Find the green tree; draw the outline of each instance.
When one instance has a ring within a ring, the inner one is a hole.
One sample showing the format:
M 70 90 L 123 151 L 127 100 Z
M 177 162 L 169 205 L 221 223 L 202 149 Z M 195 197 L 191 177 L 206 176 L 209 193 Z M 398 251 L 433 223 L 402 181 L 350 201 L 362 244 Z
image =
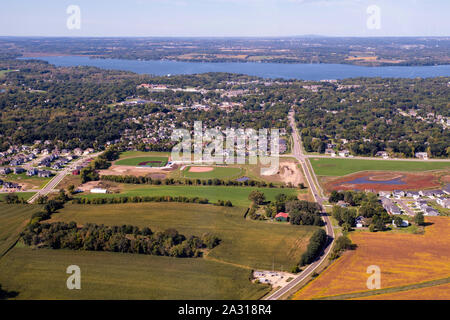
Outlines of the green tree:
M 252 201 L 253 203 L 258 205 L 263 204 L 266 198 L 265 197 L 264 193 L 261 192 L 257 190 L 254 190 L 249 194 L 248 199 Z
M 414 218 L 414 222 L 418 225 L 421 226 L 425 224 L 424 217 L 423 213 L 421 212 L 419 212 L 419 214 L 418 212 Z

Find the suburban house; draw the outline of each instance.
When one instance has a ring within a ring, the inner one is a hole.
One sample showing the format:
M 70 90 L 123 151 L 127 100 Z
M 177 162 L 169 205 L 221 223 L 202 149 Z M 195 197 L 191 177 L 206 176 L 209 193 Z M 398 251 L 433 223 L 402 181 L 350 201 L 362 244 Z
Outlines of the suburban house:
M 436 210 L 428 206 L 425 209 L 424 207 L 423 213 L 424 211 L 424 215 L 429 216 L 438 216 L 439 214 L 440 213 Z
M 416 152 L 415 155 L 415 157 L 420 159 L 427 160 L 428 160 L 428 156 L 427 152 Z
M 447 195 L 450 194 L 450 184 L 447 184 L 445 188 L 443 188 L 443 192 L 447 194 Z
M 391 194 L 391 192 L 387 191 L 380 191 L 379 194 L 380 197 L 390 198 Z
M 348 150 L 341 150 L 343 151 L 339 151 L 339 156 L 342 157 L 348 157 L 350 153 Z
M 347 207 L 350 205 L 346 202 L 341 200 L 337 202 L 337 205 L 341 207 Z
M 29 176 L 34 176 L 38 174 L 38 170 L 36 168 L 32 168 L 28 170 L 27 171 L 26 175 Z
M 444 208 L 450 209 L 450 199 L 446 198 L 439 198 L 441 199 L 437 199 L 437 203 Z
M 0 168 L 0 174 L 5 175 L 11 172 L 11 169 L 8 167 L 3 167 L 5 168 Z
M 402 223 L 398 226 L 395 224 L 394 220 L 392 220 L 392 224 L 394 227 L 405 227 L 409 226 L 409 222 L 405 220 L 402 220 Z
M 38 177 L 43 177 L 47 178 L 51 176 L 53 174 L 50 171 L 46 170 L 41 170 L 43 171 L 38 171 Z
M 289 219 L 289 215 L 288 213 L 280 212 L 275 216 L 275 220 L 278 221 L 288 221 Z
M 406 193 L 406 197 L 414 198 L 416 200 L 420 198 L 420 196 L 419 192 L 413 191 L 407 191 Z
M 356 228 L 362 228 L 367 226 L 368 224 L 366 220 L 363 216 L 358 216 L 360 217 L 356 218 L 355 222 Z
M 405 196 L 405 192 L 400 190 L 394 190 L 393 194 L 395 198 L 399 198 L 398 199 L 403 197 Z
M 428 197 L 432 199 L 434 198 L 434 191 L 430 190 L 422 190 L 418 192 L 420 193 L 419 194 L 424 197 Z
M 25 171 L 26 170 L 21 167 L 14 167 L 13 170 L 14 174 L 19 174 L 25 172 Z
M 401 214 L 401 210 L 400 209 L 392 200 L 385 198 L 384 198 L 381 200 L 383 208 L 390 214 L 395 215 Z
M 389 154 L 388 156 L 388 152 L 384 151 L 378 151 L 375 156 L 378 157 L 388 158 Z

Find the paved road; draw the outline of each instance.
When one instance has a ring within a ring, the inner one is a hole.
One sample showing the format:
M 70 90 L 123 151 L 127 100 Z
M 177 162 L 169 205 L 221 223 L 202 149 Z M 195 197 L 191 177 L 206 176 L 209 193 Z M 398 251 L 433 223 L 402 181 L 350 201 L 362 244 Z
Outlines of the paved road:
M 325 223 L 326 232 L 331 240 L 325 250 L 320 259 L 309 265 L 291 281 L 285 286 L 265 298 L 265 300 L 275 300 L 279 299 L 289 291 L 315 271 L 320 264 L 327 258 L 334 241 L 334 231 L 330 220 L 328 216 L 324 214 L 323 219 Z M 304 173 L 315 201 L 321 206 L 323 212 L 325 212 L 323 205 L 324 199 L 319 193 L 313 178 L 314 172 L 310 171 L 307 161 L 309 161 L 307 156 L 304 155 L 300 137 L 295 124 L 294 112 L 292 110 L 289 114 L 289 118 L 293 133 L 294 146 L 293 155 L 301 164 Z
M 74 170 L 76 166 L 81 165 L 86 159 L 90 158 L 94 158 L 100 154 L 101 153 L 95 153 L 97 154 L 92 154 L 84 156 L 81 157 L 57 173 L 44 187 L 31 197 L 28 201 L 29 203 L 33 203 L 37 198 L 41 196 L 45 196 L 55 189 L 56 186 L 63 180 L 65 176 L 69 174 Z

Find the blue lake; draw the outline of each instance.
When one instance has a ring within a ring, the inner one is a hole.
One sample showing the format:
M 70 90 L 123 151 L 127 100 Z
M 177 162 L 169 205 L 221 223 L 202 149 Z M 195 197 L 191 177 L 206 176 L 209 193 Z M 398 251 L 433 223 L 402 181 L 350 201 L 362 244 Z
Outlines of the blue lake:
M 360 177 L 362 178 L 357 178 L 353 180 L 349 181 L 346 181 L 345 184 L 374 184 L 393 185 L 403 185 L 406 183 L 400 179 L 402 178 L 397 178 L 390 180 L 378 180 L 376 181 L 367 179 L 366 177 Z
M 426 66 L 400 66 L 378 67 L 368 67 L 339 64 L 291 64 L 269 63 L 241 63 L 237 62 L 227 63 L 195 62 L 186 62 L 162 60 L 143 61 L 139 60 L 107 59 L 92 59 L 86 56 L 50 56 L 48 57 L 40 57 L 34 58 L 46 61 L 57 66 L 92 66 L 107 69 L 113 69 L 130 71 L 141 74 L 163 75 L 192 74 L 212 72 L 222 72 L 237 73 L 266 78 L 273 78 L 313 80 L 338 79 L 361 77 L 406 78 L 414 78 L 418 77 L 422 78 L 444 76 L 450 76 L 450 65 Z

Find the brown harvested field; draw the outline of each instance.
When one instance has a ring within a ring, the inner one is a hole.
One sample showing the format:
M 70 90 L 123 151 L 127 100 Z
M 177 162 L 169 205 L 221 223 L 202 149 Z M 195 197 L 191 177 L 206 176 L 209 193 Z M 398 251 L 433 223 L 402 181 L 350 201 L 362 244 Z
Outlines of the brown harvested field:
M 194 166 L 192 166 L 189 168 L 189 172 L 198 173 L 209 172 L 213 171 L 214 168 L 212 167 L 195 166 Z
M 378 295 L 367 297 L 359 298 L 354 299 L 356 300 L 448 300 L 450 296 L 450 284 L 441 285 L 418 289 Z
M 372 233 L 368 232 L 351 233 L 350 238 L 357 246 L 356 250 L 347 252 L 314 280 L 294 295 L 294 299 L 314 299 L 353 293 L 360 293 L 369 291 L 366 285 L 369 274 L 366 273 L 368 266 L 373 265 L 379 266 L 381 271 L 381 289 L 392 288 L 415 284 L 428 281 L 446 278 L 450 277 L 450 232 L 450 219 L 446 217 L 427 217 L 425 221 L 431 224 L 426 226 L 424 234 L 391 233 L 381 232 Z M 449 294 L 445 298 L 450 299 Z
M 337 178 L 333 178 L 322 180 L 326 191 L 330 192 L 334 190 L 372 190 L 375 192 L 379 191 L 408 190 L 417 190 L 433 188 L 439 188 L 441 185 L 438 175 L 431 173 L 423 173 L 376 171 L 364 171 Z

